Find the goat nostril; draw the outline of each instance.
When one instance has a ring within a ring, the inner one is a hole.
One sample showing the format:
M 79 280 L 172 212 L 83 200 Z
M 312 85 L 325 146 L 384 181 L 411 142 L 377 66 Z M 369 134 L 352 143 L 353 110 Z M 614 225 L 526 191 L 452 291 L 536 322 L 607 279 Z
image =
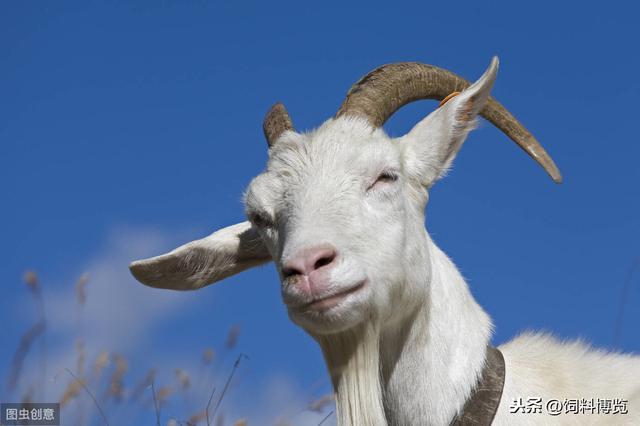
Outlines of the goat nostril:
M 320 269 L 321 268 L 332 263 L 335 258 L 335 253 L 331 253 L 329 254 L 324 256 L 320 258 L 315 262 L 314 266 L 314 270 Z
M 292 276 L 298 275 L 302 275 L 302 273 L 298 270 L 294 268 L 289 267 L 285 267 L 282 271 L 284 278 L 288 278 Z

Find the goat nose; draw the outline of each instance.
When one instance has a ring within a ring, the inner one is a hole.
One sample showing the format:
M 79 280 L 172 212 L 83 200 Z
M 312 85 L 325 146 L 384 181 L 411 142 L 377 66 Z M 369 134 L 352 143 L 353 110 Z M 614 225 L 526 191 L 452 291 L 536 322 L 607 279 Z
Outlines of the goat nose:
M 327 245 L 321 245 L 323 246 L 308 247 L 301 250 L 296 253 L 284 262 L 283 267 L 283 275 L 287 277 L 295 275 L 308 275 L 312 272 L 321 268 L 330 266 L 335 260 L 337 256 L 337 251 L 333 246 Z

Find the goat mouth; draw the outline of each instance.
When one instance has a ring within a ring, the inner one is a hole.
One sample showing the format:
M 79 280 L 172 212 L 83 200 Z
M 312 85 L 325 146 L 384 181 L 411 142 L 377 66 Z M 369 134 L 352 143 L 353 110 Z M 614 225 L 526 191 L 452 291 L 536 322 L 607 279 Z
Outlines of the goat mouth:
M 300 310 L 304 312 L 324 312 L 338 305 L 350 296 L 362 289 L 365 285 L 366 281 L 363 280 L 354 286 L 342 291 L 313 300 L 301 306 Z

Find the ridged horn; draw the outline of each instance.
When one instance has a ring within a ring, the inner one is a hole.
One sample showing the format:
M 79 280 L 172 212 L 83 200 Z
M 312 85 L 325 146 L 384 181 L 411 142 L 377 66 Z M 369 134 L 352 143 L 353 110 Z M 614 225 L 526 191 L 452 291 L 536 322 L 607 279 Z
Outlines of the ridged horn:
M 447 70 L 431 65 L 414 62 L 403 62 L 384 65 L 370 72 L 352 86 L 335 117 L 352 115 L 364 117 L 375 127 L 380 127 L 401 107 L 411 102 L 424 99 L 442 100 L 453 92 L 460 92 L 472 84 L 466 80 Z M 539 164 L 540 164 L 556 183 L 562 183 L 561 173 L 550 156 L 536 139 L 508 110 L 491 96 L 480 114 L 503 132 Z M 491 66 L 497 66 L 498 59 L 494 57 Z
M 276 103 L 270 108 L 265 117 L 263 123 L 263 131 L 269 147 L 271 147 L 284 132 L 288 130 L 294 130 L 294 128 L 290 117 L 286 109 L 282 103 Z

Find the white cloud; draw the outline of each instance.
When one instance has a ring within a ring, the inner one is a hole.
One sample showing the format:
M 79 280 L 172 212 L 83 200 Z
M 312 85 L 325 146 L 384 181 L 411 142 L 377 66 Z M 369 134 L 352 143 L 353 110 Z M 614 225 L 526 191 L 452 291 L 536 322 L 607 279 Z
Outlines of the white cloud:
M 129 229 L 113 232 L 105 249 L 90 259 L 77 275 L 85 271 L 89 273 L 86 304 L 81 310 L 71 289 L 47 299 L 47 309 L 53 332 L 82 334 L 90 347 L 96 345 L 116 351 L 125 353 L 135 348 L 150 331 L 180 312 L 188 304 L 196 303 L 197 299 L 193 294 L 158 290 L 141 285 L 129 274 L 128 265 L 131 261 L 154 253 L 159 254 L 172 246 L 168 235 L 155 231 L 144 231 Z

